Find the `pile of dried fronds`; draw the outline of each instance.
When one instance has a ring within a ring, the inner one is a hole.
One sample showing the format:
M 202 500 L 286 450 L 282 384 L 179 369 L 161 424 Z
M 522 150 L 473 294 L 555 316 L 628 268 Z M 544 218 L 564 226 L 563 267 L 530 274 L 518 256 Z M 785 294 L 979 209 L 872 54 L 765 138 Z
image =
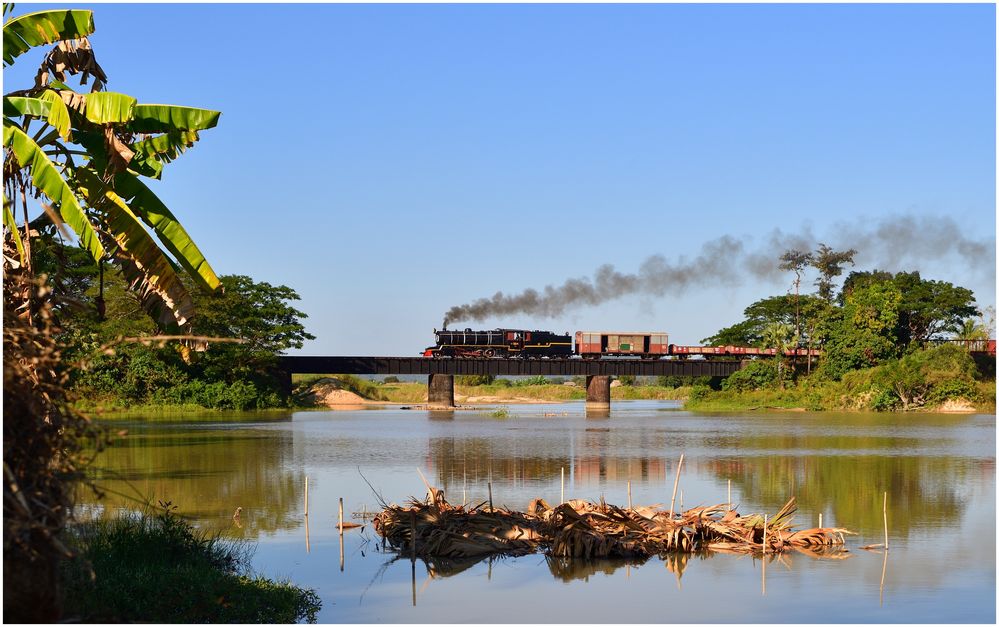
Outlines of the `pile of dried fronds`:
M 704 551 L 779 553 L 793 548 L 818 556 L 829 549 L 843 550 L 845 528 L 817 528 L 793 531 L 792 520 L 796 507 L 793 497 L 772 518 L 759 515 L 741 516 L 727 504 L 694 508 L 672 516 L 658 506 L 623 508 L 608 504 L 573 500 L 553 508 L 541 499 L 534 500 L 526 512 L 484 508 L 484 503 L 469 509 L 446 502 L 442 491 L 430 488 L 428 498 L 422 502 L 412 499 L 407 506 L 387 506 L 374 519 L 375 530 L 396 549 L 420 557 L 472 557 L 493 554 L 519 555 L 543 549 L 553 558 L 638 558 Z

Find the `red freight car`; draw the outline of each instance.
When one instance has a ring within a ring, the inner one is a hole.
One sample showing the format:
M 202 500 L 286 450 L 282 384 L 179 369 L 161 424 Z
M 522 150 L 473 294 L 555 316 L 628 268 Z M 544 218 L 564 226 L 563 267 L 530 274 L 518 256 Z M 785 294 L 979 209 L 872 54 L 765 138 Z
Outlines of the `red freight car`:
M 594 359 L 603 356 L 636 356 L 644 358 L 659 358 L 669 354 L 668 334 L 664 332 L 627 332 L 577 331 L 575 335 L 575 350 L 576 354 L 588 359 Z

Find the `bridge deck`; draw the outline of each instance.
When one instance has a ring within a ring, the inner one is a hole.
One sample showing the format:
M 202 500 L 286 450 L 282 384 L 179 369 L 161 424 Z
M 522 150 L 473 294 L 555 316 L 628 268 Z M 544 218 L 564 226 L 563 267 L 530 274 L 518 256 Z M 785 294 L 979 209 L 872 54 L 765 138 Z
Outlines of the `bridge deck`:
M 523 376 L 549 375 L 554 376 L 603 375 L 664 376 L 729 376 L 741 368 L 741 361 L 691 360 L 653 360 L 619 359 L 586 360 L 575 358 L 528 360 L 488 358 L 436 359 L 421 357 L 329 356 L 286 356 L 281 358 L 281 368 L 289 373 L 310 374 L 375 374 L 382 375 L 399 374 L 500 375 Z

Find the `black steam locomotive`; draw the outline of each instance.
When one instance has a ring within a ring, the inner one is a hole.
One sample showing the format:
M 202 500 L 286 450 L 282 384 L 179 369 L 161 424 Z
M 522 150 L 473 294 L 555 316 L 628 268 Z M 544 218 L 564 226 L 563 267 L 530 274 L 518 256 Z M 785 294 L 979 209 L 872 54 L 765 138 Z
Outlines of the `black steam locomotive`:
M 436 345 L 427 348 L 422 354 L 427 357 L 512 357 L 516 358 L 567 357 L 573 354 L 572 338 L 568 333 L 562 335 L 546 331 L 535 330 L 499 329 L 484 331 L 435 329 Z

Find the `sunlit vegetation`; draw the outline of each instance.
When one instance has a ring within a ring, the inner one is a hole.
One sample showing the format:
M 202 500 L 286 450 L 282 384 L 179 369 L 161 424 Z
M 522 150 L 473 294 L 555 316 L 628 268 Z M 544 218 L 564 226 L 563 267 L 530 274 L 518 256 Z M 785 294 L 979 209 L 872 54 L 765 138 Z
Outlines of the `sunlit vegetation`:
M 226 539 L 196 530 L 177 515 L 168 502 L 158 514 L 133 515 L 123 514 L 108 520 L 88 522 L 73 526 L 66 535 L 67 544 L 77 552 L 77 558 L 62 564 L 66 616 L 82 622 L 221 623 L 291 623 L 303 620 L 314 623 L 321 603 L 315 591 L 253 575 L 249 567 L 251 547 L 242 541 Z

